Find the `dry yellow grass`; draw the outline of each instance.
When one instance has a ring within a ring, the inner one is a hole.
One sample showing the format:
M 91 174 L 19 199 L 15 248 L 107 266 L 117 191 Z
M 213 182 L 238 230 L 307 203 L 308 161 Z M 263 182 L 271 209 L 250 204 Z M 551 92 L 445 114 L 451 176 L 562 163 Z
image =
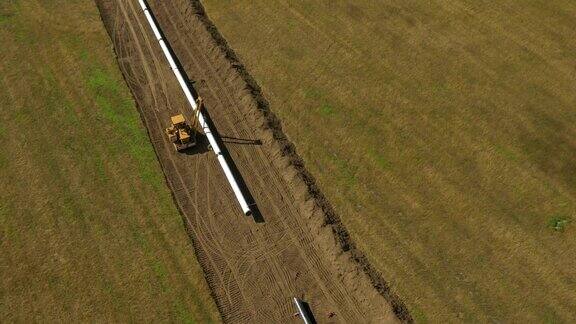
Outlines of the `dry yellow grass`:
M 174 206 L 157 161 L 128 90 L 117 68 L 109 40 L 102 25 L 95 5 L 90 1 L 73 0 L 61 1 L 0 1 L 0 148 L 0 312 L 3 322 L 96 322 L 158 321 L 217 322 L 219 317 L 179 215 Z
M 279 115 L 288 134 L 358 244 L 406 303 L 416 321 L 449 321 L 576 322 L 576 242 L 574 223 L 576 216 L 576 5 L 572 0 L 486 1 L 469 0 L 433 1 L 286 1 L 282 0 L 248 1 L 204 0 L 207 12 L 263 88 L 273 111 Z

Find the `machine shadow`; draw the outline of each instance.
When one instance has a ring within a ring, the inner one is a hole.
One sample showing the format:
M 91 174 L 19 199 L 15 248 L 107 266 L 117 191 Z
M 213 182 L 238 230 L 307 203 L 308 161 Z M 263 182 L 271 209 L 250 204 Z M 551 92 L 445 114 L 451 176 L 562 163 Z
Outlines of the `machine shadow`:
M 181 152 L 187 155 L 194 155 L 201 154 L 205 153 L 209 151 L 209 144 L 208 140 L 205 135 L 201 134 L 202 133 L 197 133 L 196 140 L 196 145 L 187 149 L 186 149 Z
M 308 316 L 311 324 L 316 324 L 317 322 L 313 314 L 310 306 L 309 303 L 305 302 L 306 301 L 301 301 L 304 311 Z
M 230 158 L 230 154 L 225 145 L 225 143 L 222 139 L 227 137 L 221 137 L 216 127 L 212 121 L 211 117 L 207 109 L 203 111 L 206 122 L 213 133 L 215 138 L 219 145 L 223 155 L 226 160 L 227 161 L 231 171 L 234 175 L 240 188 L 240 189 L 245 196 L 247 202 L 251 209 L 252 213 L 251 215 L 256 223 L 264 223 L 265 220 L 255 201 L 255 200 L 244 180 L 234 161 Z M 203 105 L 206 107 L 206 104 Z
M 224 136 L 219 137 L 221 138 L 223 142 L 229 144 L 248 145 L 255 145 L 259 146 L 262 145 L 262 141 L 258 139 L 256 140 L 239 138 Z

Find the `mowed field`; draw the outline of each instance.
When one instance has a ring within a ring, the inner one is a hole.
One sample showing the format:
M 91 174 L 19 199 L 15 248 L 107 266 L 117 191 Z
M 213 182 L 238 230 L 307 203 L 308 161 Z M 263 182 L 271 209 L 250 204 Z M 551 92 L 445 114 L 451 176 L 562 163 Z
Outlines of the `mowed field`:
M 407 305 L 416 322 L 481 321 L 575 322 L 576 318 L 576 46 L 576 3 L 570 0 L 488 1 L 467 0 L 435 1 L 292 1 L 204 0 L 207 13 L 259 83 L 283 126 L 356 242 Z
M 138 322 L 143 321 L 216 322 L 220 319 L 179 214 L 175 207 L 135 105 L 118 69 L 111 46 L 93 1 L 70 0 L 64 1 L 10 0 L 0 2 L 0 145 L 0 311 L 3 322 Z

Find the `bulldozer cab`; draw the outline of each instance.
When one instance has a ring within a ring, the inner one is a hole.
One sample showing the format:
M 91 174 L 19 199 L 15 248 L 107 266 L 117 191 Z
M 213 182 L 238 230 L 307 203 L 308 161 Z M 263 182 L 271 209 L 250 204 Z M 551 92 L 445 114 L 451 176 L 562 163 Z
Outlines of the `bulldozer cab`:
M 172 126 L 173 125 L 177 127 L 182 127 L 186 122 L 186 121 L 183 115 L 181 114 L 174 116 L 171 117 Z

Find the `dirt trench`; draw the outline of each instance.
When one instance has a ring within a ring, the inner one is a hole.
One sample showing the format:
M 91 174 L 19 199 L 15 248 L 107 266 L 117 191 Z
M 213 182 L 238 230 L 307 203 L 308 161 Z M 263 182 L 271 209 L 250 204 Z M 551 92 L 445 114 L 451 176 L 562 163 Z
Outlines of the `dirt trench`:
M 225 322 L 301 322 L 294 315 L 295 310 L 291 297 L 299 297 L 308 302 L 318 322 L 380 322 L 412 321 L 404 306 L 356 248 L 330 206 L 317 188 L 294 149 L 282 132 L 279 122 L 270 111 L 255 82 L 247 73 L 208 18 L 199 2 L 187 0 L 149 1 L 150 6 L 167 40 L 198 94 L 203 97 L 208 114 L 220 137 L 235 171 L 240 175 L 246 191 L 257 207 L 253 217 L 244 216 L 213 153 L 208 150 L 204 141 L 193 151 L 177 154 L 162 133 L 172 115 L 179 112 L 192 117 L 192 112 L 148 25 L 137 0 L 96 0 L 106 27 L 114 45 L 120 67 L 137 103 L 142 118 L 188 232 L 214 298 Z

